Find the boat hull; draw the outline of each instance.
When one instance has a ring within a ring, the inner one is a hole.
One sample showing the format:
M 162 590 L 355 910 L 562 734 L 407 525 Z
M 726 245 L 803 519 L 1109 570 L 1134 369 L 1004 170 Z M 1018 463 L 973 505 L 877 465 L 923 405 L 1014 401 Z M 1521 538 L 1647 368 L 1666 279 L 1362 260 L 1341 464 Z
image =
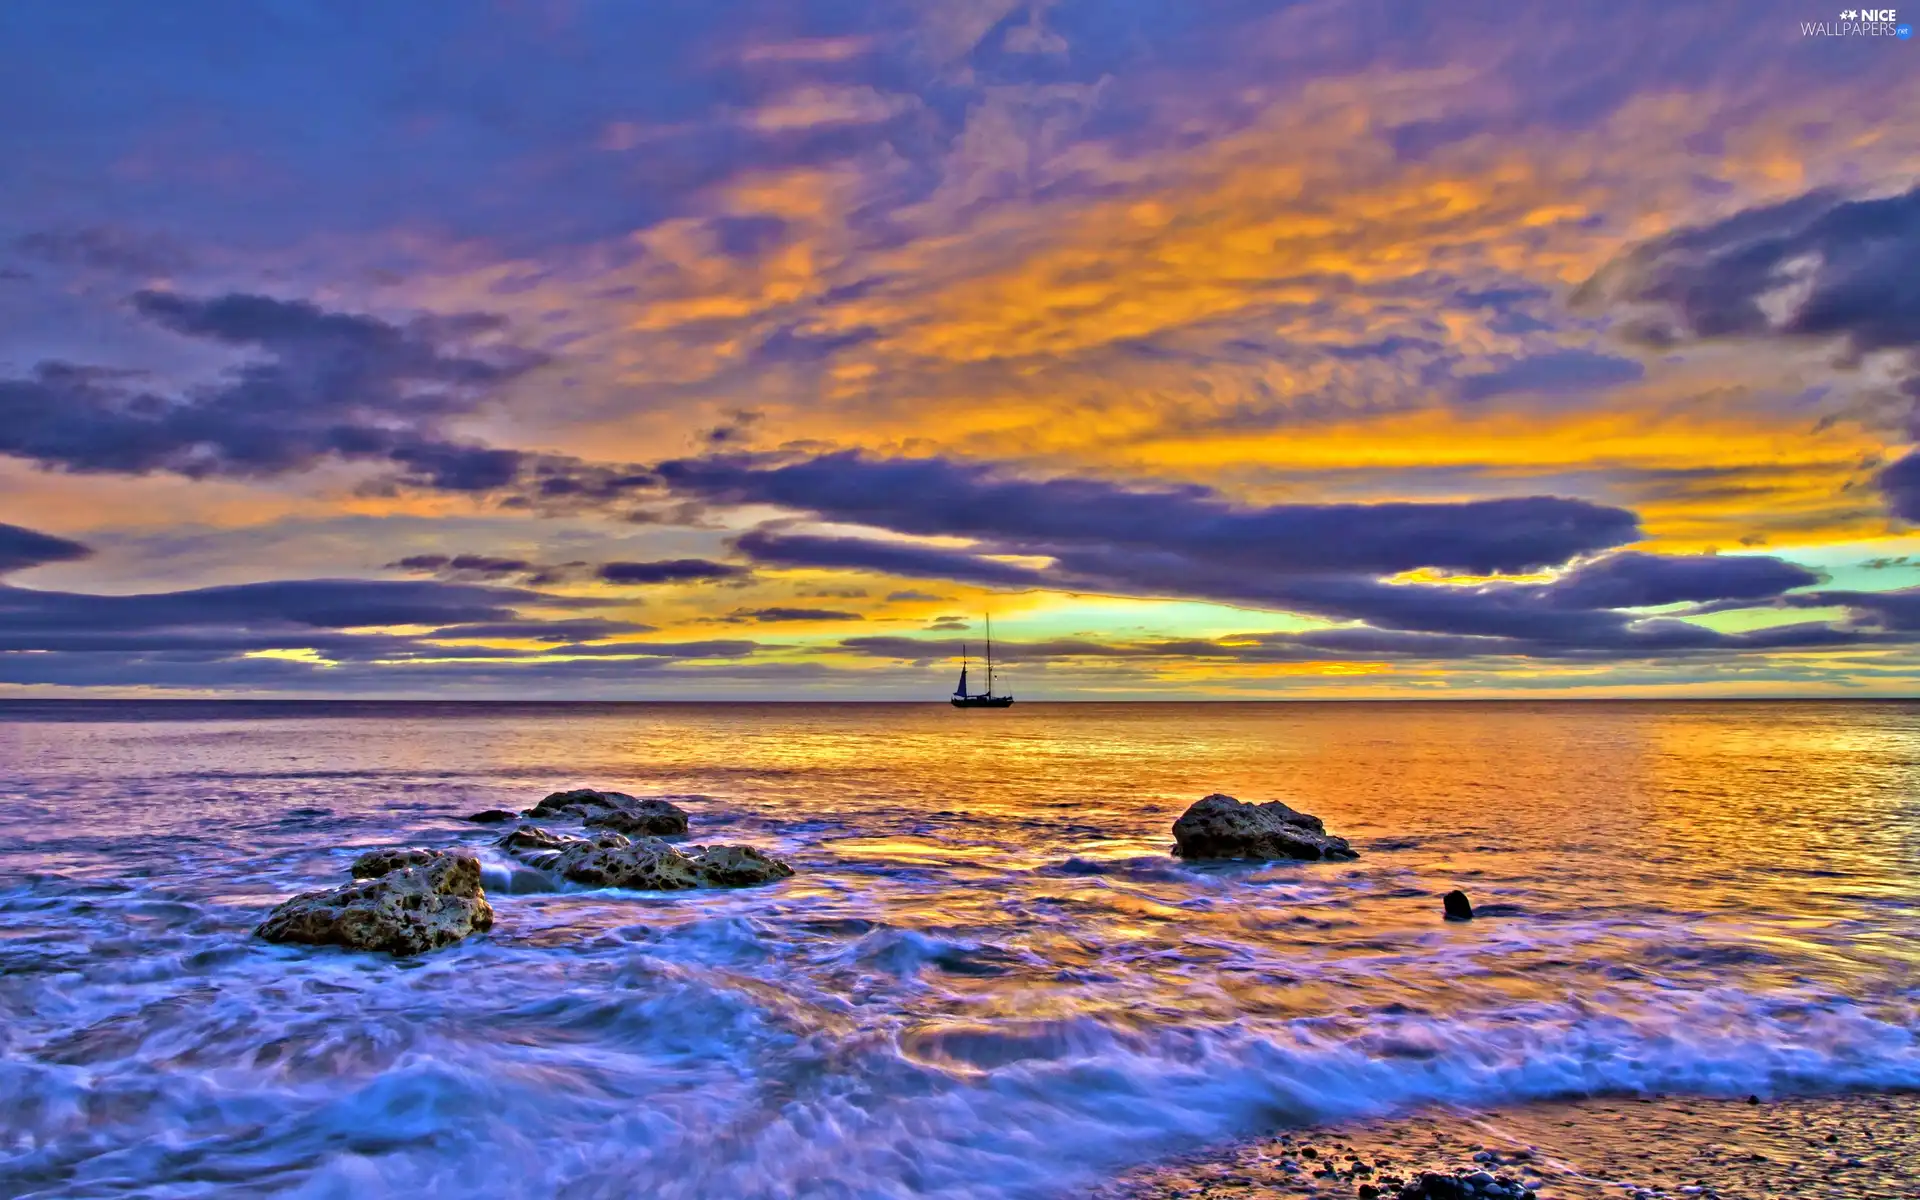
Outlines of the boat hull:
M 950 698 L 951 706 L 958 708 L 1009 708 L 1014 702 L 1014 698 L 1010 696 L 955 696 Z

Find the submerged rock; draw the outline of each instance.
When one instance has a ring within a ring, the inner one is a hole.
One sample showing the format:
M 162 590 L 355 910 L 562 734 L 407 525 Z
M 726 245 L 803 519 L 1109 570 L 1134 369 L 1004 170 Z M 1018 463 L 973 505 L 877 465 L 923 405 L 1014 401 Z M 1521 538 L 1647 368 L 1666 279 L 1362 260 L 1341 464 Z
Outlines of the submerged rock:
M 590 826 L 602 827 L 627 835 L 665 836 L 685 835 L 688 827 L 688 813 L 669 802 L 656 798 L 639 798 L 623 793 L 582 788 L 550 794 L 525 815 L 534 819 L 575 818 Z
M 494 824 L 503 823 L 519 819 L 520 814 L 512 811 L 497 809 L 488 809 L 470 815 L 463 819 L 470 822 L 484 824 Z
M 1357 858 L 1345 839 L 1327 834 L 1320 818 L 1299 812 L 1276 800 L 1256 806 L 1223 794 L 1212 794 L 1193 804 L 1173 825 L 1177 854 L 1190 859 L 1297 859 L 1304 860 Z
M 340 888 L 299 894 L 276 907 L 254 932 L 267 941 L 331 945 L 403 955 L 421 953 L 491 928 L 494 914 L 483 893 L 479 861 L 466 855 L 436 851 L 402 850 L 363 855 L 355 864 L 356 875 L 384 860 L 379 855 L 392 856 L 392 868 Z
M 768 883 L 793 875 L 792 867 L 751 847 L 734 846 L 679 848 L 651 836 L 634 839 L 607 829 L 589 838 L 558 835 L 537 826 L 523 826 L 498 843 L 532 866 L 557 873 L 570 881 L 593 887 L 616 887 L 640 890 L 683 890 L 706 887 L 739 887 Z
M 1446 920 L 1461 921 L 1473 920 L 1474 912 L 1468 896 L 1462 890 L 1452 890 L 1442 898 Z

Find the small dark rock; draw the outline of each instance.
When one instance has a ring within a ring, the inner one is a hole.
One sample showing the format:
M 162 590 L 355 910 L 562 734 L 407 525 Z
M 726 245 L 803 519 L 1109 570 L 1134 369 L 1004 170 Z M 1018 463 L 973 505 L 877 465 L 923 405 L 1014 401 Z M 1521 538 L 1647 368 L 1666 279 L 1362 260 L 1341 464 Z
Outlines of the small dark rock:
M 485 824 L 495 824 L 516 820 L 520 817 L 518 813 L 499 809 L 490 809 L 469 815 L 464 819 L 470 822 Z
M 1402 1184 L 1395 1195 L 1396 1200 L 1523 1200 L 1530 1194 L 1518 1183 L 1507 1177 L 1495 1177 L 1482 1171 L 1468 1174 L 1447 1175 L 1434 1172 L 1424 1172 L 1410 1182 Z
M 1458 921 L 1472 920 L 1475 915 L 1468 896 L 1462 890 L 1452 890 L 1443 897 L 1443 903 L 1446 919 Z

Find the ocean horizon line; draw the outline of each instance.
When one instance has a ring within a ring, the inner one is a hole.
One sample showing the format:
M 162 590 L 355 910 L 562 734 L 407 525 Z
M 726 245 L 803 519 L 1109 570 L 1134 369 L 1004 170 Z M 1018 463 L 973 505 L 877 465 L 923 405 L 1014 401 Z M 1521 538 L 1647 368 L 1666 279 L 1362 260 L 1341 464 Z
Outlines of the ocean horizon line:
M 31 705 L 195 705 L 368 706 L 581 707 L 703 706 L 718 707 L 947 707 L 946 699 L 858 698 L 648 698 L 640 699 L 441 697 L 84 697 L 0 697 L 0 708 Z M 1421 705 L 1572 704 L 1920 704 L 1920 696 L 1765 695 L 1685 696 L 1601 696 L 1556 694 L 1535 696 L 1433 697 L 1273 697 L 1251 698 L 1173 697 L 1150 699 L 1055 698 L 1018 701 L 1018 707 L 1099 706 Z

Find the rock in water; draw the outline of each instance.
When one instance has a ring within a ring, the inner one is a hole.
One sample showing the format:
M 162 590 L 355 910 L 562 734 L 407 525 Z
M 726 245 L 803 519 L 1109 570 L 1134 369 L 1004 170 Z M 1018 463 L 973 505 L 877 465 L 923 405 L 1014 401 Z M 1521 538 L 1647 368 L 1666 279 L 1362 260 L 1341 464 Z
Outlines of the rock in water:
M 724 887 L 752 886 L 791 876 L 794 870 L 787 864 L 771 857 L 752 847 L 740 846 L 719 846 L 701 849 L 693 858 L 697 871 L 709 886 Z
M 639 798 L 623 793 L 582 788 L 550 794 L 525 815 L 534 819 L 575 818 L 587 825 L 608 828 L 620 833 L 638 836 L 666 836 L 685 835 L 688 827 L 688 813 L 669 802 L 656 798 Z
M 657 838 L 643 837 L 636 840 L 607 829 L 588 839 L 558 835 L 537 826 L 523 826 L 497 843 L 536 868 L 556 872 L 568 880 L 593 887 L 617 887 L 641 890 L 682 890 L 705 887 L 739 887 L 767 883 L 793 875 L 792 867 L 755 849 L 741 846 L 693 847 L 690 854 Z
M 1325 833 L 1321 819 L 1295 810 L 1277 800 L 1255 806 L 1222 794 L 1213 794 L 1193 804 L 1173 825 L 1177 854 L 1190 859 L 1295 859 L 1308 860 L 1357 858 L 1345 839 Z
M 480 885 L 479 861 L 466 855 L 432 851 L 391 851 L 394 856 L 431 855 L 426 861 L 401 863 L 384 872 L 333 890 L 304 893 L 278 905 L 254 932 L 267 941 L 335 945 L 407 956 L 445 945 L 491 927 L 494 916 Z M 373 855 L 366 855 L 355 865 L 372 864 Z
M 592 887 L 616 887 L 640 890 L 680 890 L 700 887 L 703 882 L 691 858 L 659 839 L 646 838 L 637 842 L 610 830 L 590 839 L 579 839 L 558 853 L 551 867 L 567 879 Z
M 536 825 L 523 825 L 499 839 L 495 844 L 509 851 L 556 851 L 564 849 L 570 844 L 583 839 L 557 834 Z
M 351 864 L 350 873 L 356 880 L 376 877 L 405 866 L 424 866 L 446 855 L 445 851 L 420 848 L 401 848 L 370 851 L 361 855 Z
M 630 836 L 667 836 L 684 835 L 688 828 L 688 814 L 669 802 L 655 798 L 630 799 L 630 803 L 586 818 L 583 823 L 590 827 L 609 829 Z
M 516 812 L 497 809 L 490 809 L 469 815 L 464 819 L 469 822 L 485 824 L 497 824 L 517 820 L 520 814 Z
M 1443 903 L 1446 919 L 1457 921 L 1473 920 L 1474 914 L 1468 895 L 1460 890 L 1452 890 L 1443 897 Z

